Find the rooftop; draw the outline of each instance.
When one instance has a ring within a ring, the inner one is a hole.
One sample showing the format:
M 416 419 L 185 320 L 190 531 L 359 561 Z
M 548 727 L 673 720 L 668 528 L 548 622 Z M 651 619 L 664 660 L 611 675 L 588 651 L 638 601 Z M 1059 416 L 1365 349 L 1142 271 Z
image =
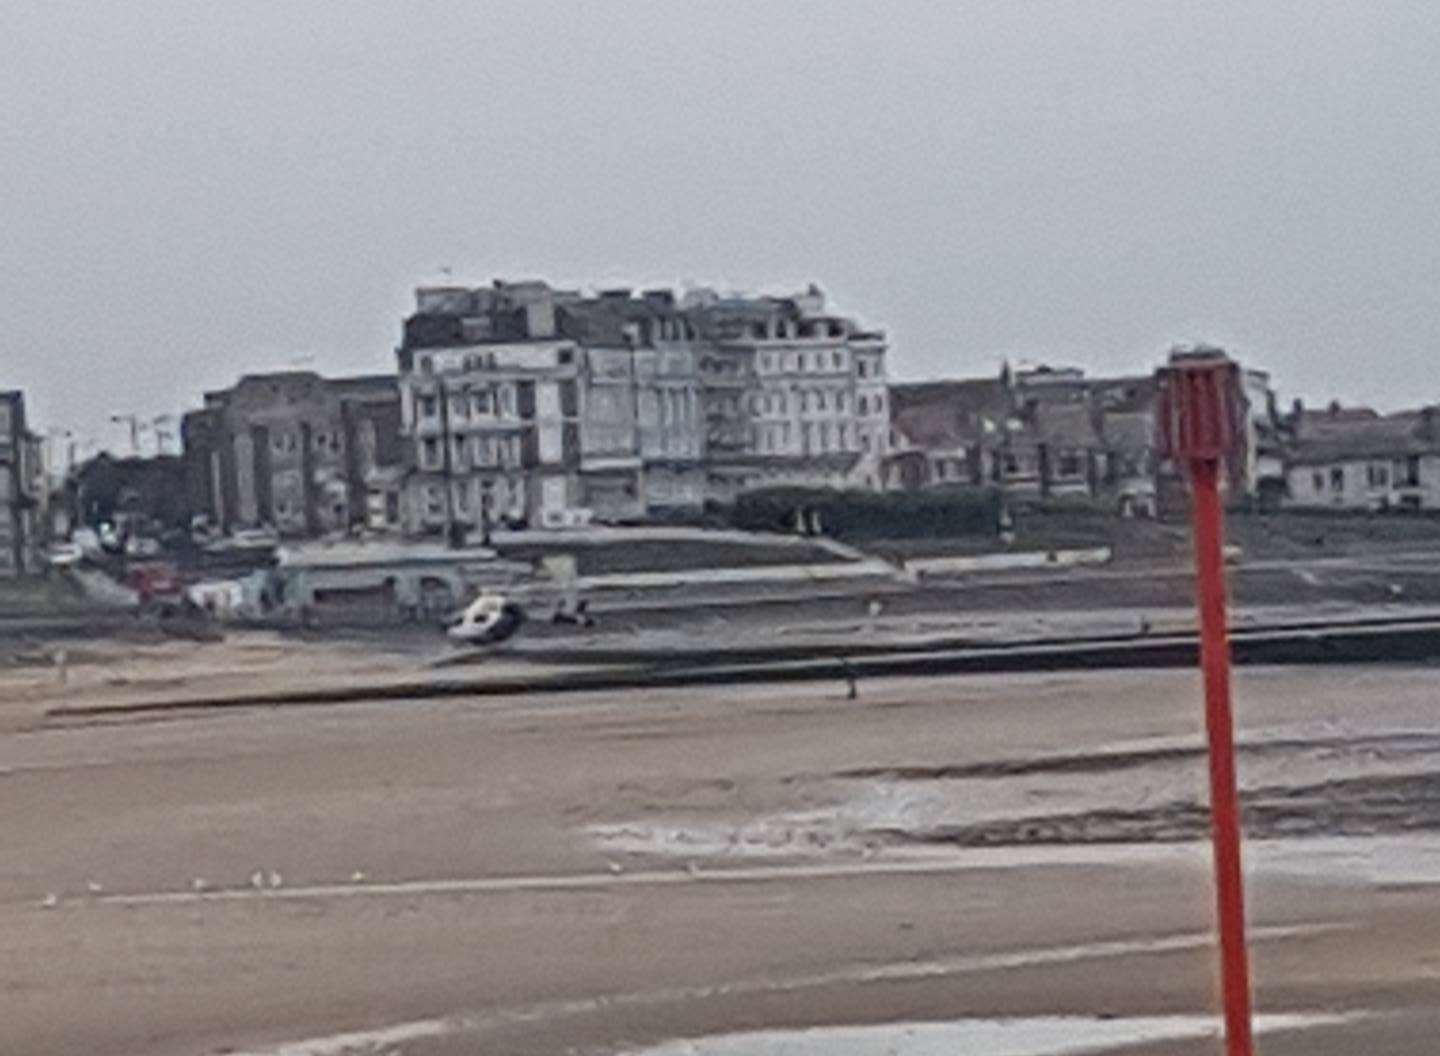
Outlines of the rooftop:
M 1375 415 L 1331 419 L 1323 428 L 1312 430 L 1298 438 L 1291 451 L 1291 462 L 1296 465 L 1316 465 L 1368 459 L 1385 459 L 1440 452 L 1440 422 L 1435 419 L 1434 408 L 1382 417 Z

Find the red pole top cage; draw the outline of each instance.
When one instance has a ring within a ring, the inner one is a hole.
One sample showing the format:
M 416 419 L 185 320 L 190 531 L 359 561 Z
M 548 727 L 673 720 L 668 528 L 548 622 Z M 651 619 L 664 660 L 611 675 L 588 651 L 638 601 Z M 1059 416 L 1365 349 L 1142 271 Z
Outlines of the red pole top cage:
M 1156 425 L 1156 445 L 1161 457 L 1179 461 L 1222 460 L 1243 446 L 1245 407 L 1238 365 L 1218 349 L 1173 352 L 1167 365 L 1158 370 L 1159 394 Z

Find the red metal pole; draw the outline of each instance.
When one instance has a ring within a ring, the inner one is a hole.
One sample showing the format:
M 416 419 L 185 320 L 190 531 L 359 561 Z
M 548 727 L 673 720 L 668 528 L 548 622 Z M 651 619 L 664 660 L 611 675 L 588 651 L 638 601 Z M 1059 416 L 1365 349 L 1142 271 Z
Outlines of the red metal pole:
M 1223 556 L 1223 514 L 1219 496 L 1220 460 L 1213 458 L 1190 459 L 1193 500 L 1194 539 L 1201 638 L 1201 655 L 1209 746 L 1209 768 L 1221 975 L 1227 1056 L 1252 1056 L 1251 1005 L 1240 845 L 1240 814 L 1236 779 Z

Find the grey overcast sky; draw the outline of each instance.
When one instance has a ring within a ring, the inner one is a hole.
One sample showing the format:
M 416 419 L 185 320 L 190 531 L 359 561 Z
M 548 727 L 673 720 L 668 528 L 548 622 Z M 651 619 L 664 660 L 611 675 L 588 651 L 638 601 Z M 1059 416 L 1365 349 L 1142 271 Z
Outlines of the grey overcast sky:
M 3 0 L 0 16 L 0 385 L 26 388 L 37 423 L 101 433 L 111 412 L 175 413 L 244 372 L 301 365 L 328 372 L 387 371 L 413 285 L 447 265 L 464 278 L 543 277 L 562 283 L 700 283 L 776 291 L 817 280 L 841 306 L 892 333 L 892 374 L 902 378 L 992 372 L 1004 357 L 1078 363 L 1096 372 L 1148 370 L 1171 342 L 1210 339 L 1273 371 L 1281 394 L 1401 406 L 1440 398 L 1434 379 L 1440 343 L 1440 8 L 1431 0 L 1037 2 L 542 0 Z

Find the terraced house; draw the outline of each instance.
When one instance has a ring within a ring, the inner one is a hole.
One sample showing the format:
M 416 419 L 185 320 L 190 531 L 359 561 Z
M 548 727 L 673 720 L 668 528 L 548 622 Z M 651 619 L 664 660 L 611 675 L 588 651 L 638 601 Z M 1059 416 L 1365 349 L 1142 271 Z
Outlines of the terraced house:
M 1440 508 L 1440 408 L 1430 407 L 1383 416 L 1365 408 L 1342 408 L 1336 403 L 1327 411 L 1296 410 L 1291 421 L 1293 437 L 1286 464 L 1287 504 L 1296 507 L 1364 509 L 1372 510 Z
M 711 501 L 728 501 L 744 490 L 784 483 L 877 486 L 888 434 L 884 336 L 828 311 L 818 288 L 792 298 L 722 296 L 710 290 L 606 289 L 591 296 L 533 281 L 476 287 L 448 282 L 420 287 L 398 351 L 403 427 L 415 464 L 405 489 L 405 526 L 412 534 L 435 533 L 457 524 L 467 531 L 500 522 L 559 525 L 594 519 L 616 522 L 694 513 Z

